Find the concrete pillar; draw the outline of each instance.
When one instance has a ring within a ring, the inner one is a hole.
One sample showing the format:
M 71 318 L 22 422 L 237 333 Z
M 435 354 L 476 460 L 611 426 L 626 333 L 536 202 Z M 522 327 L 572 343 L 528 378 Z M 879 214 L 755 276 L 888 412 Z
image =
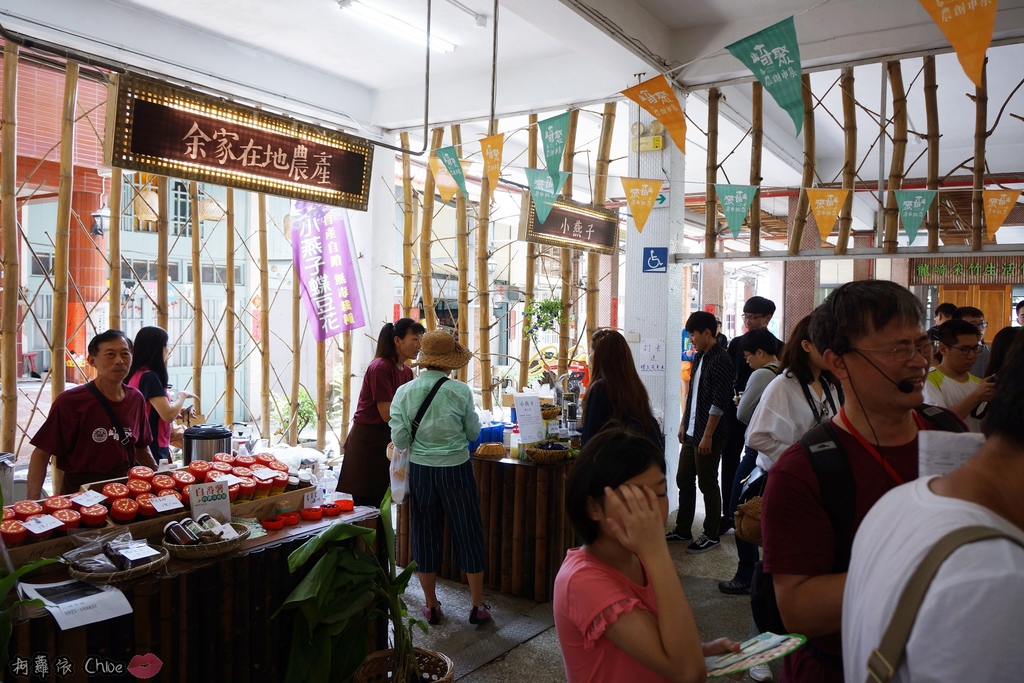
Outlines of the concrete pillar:
M 801 319 L 814 309 L 819 285 L 818 261 L 814 260 L 801 260 L 785 262 L 785 280 L 786 284 L 783 305 L 786 321 L 790 329 Z M 820 248 L 820 237 L 811 215 L 806 224 L 801 244 L 801 250 Z M 789 197 L 788 231 L 791 237 L 796 217 L 798 197 Z
M 701 289 L 699 310 L 711 312 L 717 316 L 721 317 L 724 300 L 724 262 L 720 260 L 701 261 Z
M 858 258 L 853 262 L 854 281 L 874 279 L 875 275 L 875 260 L 870 258 Z M 858 234 L 853 237 L 853 242 L 854 248 L 867 248 L 873 246 L 874 239 L 874 234 Z
M 69 275 L 67 348 L 82 358 L 86 357 L 88 341 L 97 333 L 107 328 L 106 302 L 95 305 L 105 298 L 109 268 L 104 256 L 107 250 L 107 237 L 92 235 L 93 222 L 92 213 L 100 208 L 100 194 L 76 191 L 72 195 L 72 210 L 68 262 Z M 80 383 L 89 380 L 88 369 L 82 360 L 84 373 L 73 365 L 66 366 L 66 381 Z

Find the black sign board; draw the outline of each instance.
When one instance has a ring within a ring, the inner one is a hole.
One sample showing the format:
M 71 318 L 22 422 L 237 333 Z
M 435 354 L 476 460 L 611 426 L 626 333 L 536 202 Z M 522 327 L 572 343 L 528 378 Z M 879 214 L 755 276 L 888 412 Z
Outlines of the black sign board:
M 112 166 L 366 211 L 372 158 L 372 145 L 368 141 L 336 131 L 308 124 L 200 93 L 135 75 L 116 75 L 108 101 L 105 161 Z
M 547 218 L 543 223 L 539 223 L 532 198 L 524 197 L 522 204 L 519 239 L 525 241 L 610 255 L 615 254 L 618 246 L 618 216 L 615 211 L 567 200 L 560 199 L 555 202 Z

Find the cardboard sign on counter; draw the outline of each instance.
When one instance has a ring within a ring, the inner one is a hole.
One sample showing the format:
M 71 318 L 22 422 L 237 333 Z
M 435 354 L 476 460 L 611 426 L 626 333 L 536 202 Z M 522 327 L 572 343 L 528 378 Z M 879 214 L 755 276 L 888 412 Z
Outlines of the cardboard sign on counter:
M 222 481 L 204 483 L 189 485 L 189 498 L 192 518 L 197 519 L 203 514 L 210 514 L 213 518 L 222 523 L 230 522 L 232 516 L 228 488 L 227 484 Z
M 528 394 L 515 394 L 514 401 L 520 435 L 520 442 L 526 444 L 542 441 L 546 438 L 546 433 L 544 421 L 541 412 L 539 396 Z

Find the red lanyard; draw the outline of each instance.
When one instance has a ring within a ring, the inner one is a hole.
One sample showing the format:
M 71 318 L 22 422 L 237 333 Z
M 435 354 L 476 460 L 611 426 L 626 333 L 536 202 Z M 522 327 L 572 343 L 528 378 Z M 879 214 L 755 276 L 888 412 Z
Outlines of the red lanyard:
M 847 430 L 860 444 L 885 470 L 893 480 L 900 484 L 906 483 L 904 480 L 889 462 L 884 459 L 876 448 L 871 444 L 854 428 L 846 416 L 845 407 L 840 410 L 839 418 Z M 913 415 L 919 430 L 924 428 L 923 422 L 915 410 Z

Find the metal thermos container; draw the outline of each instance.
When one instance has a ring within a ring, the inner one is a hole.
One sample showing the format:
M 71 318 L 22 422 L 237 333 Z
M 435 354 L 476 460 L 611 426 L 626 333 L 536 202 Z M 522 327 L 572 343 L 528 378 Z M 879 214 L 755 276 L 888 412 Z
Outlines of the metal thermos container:
M 183 442 L 184 464 L 199 460 L 212 461 L 215 453 L 230 453 L 232 444 L 232 431 L 223 425 L 211 425 L 193 425 L 184 431 Z

